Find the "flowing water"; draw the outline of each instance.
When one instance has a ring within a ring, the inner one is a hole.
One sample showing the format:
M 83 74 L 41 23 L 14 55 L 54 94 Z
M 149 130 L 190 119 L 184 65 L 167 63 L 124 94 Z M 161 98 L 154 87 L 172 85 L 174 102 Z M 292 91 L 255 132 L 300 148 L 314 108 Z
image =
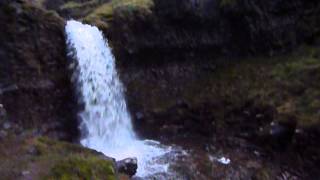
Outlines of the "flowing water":
M 161 144 L 155 141 L 146 140 L 142 141 L 137 138 L 133 130 L 130 115 L 127 109 L 126 102 L 124 97 L 123 86 L 118 77 L 115 65 L 115 61 L 107 41 L 103 37 L 102 33 L 95 27 L 72 20 L 67 22 L 66 28 L 67 40 L 69 55 L 72 60 L 71 67 L 74 71 L 72 79 L 76 82 L 79 98 L 84 107 L 79 114 L 81 121 L 80 129 L 82 135 L 81 144 L 87 147 L 104 153 L 105 155 L 113 157 L 119 160 L 130 157 L 136 157 L 138 160 L 138 166 L 137 175 L 141 177 L 147 177 L 159 173 L 168 172 L 168 162 L 161 160 L 167 154 L 172 152 L 172 148 Z

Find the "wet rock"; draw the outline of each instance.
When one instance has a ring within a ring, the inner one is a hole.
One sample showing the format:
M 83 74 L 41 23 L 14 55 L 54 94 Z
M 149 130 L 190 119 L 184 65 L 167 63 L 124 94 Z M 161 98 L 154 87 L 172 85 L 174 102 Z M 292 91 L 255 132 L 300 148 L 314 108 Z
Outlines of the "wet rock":
M 143 178 L 139 177 L 132 177 L 131 180 L 143 180 Z
M 6 115 L 6 110 L 4 108 L 3 104 L 0 104 L 0 122 L 2 118 L 3 119 Z
M 161 132 L 164 133 L 174 135 L 178 133 L 183 129 L 183 127 L 178 125 L 163 125 L 161 128 Z
M 142 112 L 138 112 L 134 115 L 136 115 L 136 119 L 138 120 L 142 120 L 144 118 L 144 114 Z
M 6 130 L 10 129 L 12 126 L 10 122 L 6 122 L 3 124 L 3 128 Z
M 32 147 L 29 147 L 28 152 L 28 154 L 35 156 L 40 155 L 40 151 L 34 146 L 30 146 Z
M 37 85 L 39 89 L 53 89 L 55 85 L 54 84 L 51 80 L 49 80 L 45 79 L 47 80 L 42 80 L 38 81 L 38 84 Z
M 2 130 L 0 132 L 0 140 L 6 138 L 8 134 L 6 131 Z
M 177 106 L 181 108 L 189 108 L 189 104 L 185 101 L 181 99 L 178 99 L 176 103 Z
M 21 135 L 24 131 L 24 130 L 21 126 L 20 127 L 17 123 L 14 128 L 14 133 L 18 135 Z
M 24 170 L 26 171 L 23 171 L 21 172 L 22 176 L 26 176 L 30 175 L 30 171 Z
M 119 173 L 121 173 L 129 175 L 130 177 L 134 175 L 136 173 L 137 167 L 137 158 L 126 158 L 128 159 L 121 160 L 116 162 L 116 166 Z
M 7 92 L 9 92 L 13 91 L 18 90 L 18 86 L 14 84 L 15 85 L 10 85 L 5 87 L 1 87 L 0 90 L 0 95 L 6 93 Z
M 288 145 L 292 142 L 293 136 L 295 133 L 296 126 L 296 122 L 272 122 L 269 126 L 265 127 L 262 131 L 260 129 L 260 133 L 258 137 L 258 138 L 263 144 L 264 145 L 273 147 L 275 149 L 282 151 L 286 149 Z

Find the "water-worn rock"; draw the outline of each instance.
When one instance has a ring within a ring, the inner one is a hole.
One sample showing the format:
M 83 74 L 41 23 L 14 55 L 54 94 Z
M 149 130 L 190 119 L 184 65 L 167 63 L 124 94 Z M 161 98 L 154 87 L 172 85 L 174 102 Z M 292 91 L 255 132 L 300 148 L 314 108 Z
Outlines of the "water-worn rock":
M 121 173 L 129 175 L 130 177 L 134 175 L 136 172 L 138 167 L 137 166 L 137 158 L 127 158 L 116 162 L 116 166 L 119 173 Z

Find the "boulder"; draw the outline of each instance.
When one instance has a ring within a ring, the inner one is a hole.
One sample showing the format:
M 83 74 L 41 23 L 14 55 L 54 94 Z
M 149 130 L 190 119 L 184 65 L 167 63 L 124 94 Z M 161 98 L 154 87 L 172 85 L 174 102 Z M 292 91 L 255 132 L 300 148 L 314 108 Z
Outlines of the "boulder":
M 119 173 L 122 173 L 130 176 L 130 177 L 134 175 L 136 173 L 138 165 L 137 167 L 137 158 L 127 158 L 116 162 L 116 166 Z
M 262 143 L 265 146 L 269 146 L 273 148 L 275 150 L 282 151 L 286 150 L 288 146 L 292 141 L 295 133 L 296 127 L 296 122 L 273 122 L 268 126 L 262 128 L 258 134 L 257 138 L 258 142 Z

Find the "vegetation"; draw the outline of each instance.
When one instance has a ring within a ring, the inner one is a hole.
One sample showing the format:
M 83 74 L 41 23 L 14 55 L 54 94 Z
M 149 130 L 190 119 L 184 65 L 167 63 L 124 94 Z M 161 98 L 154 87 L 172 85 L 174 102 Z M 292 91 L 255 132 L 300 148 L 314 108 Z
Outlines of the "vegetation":
M 51 173 L 48 179 L 60 179 L 64 180 L 77 179 L 98 179 L 115 180 L 115 173 L 111 163 L 102 159 L 94 157 L 89 158 L 85 158 L 78 156 L 72 156 L 62 160 L 58 163 L 52 168 Z
M 27 138 L 23 139 L 15 137 L 10 137 L 7 141 L 2 141 L 3 147 L 0 145 L 0 151 L 3 156 L 0 157 L 2 164 L 0 167 L 0 172 L 3 176 L 4 179 L 14 179 L 15 176 L 19 176 L 24 171 L 33 179 L 46 179 L 50 180 L 61 179 L 101 179 L 112 180 L 116 179 L 113 161 L 107 159 L 101 154 L 95 151 L 84 148 L 78 145 L 52 140 L 45 137 L 35 138 Z M 19 154 L 19 156 L 15 156 L 14 154 Z
M 113 0 L 110 2 L 106 3 L 102 5 L 96 9 L 86 17 L 84 19 L 85 22 L 99 26 L 101 28 L 107 28 L 108 26 L 108 22 L 110 22 L 113 18 L 115 14 L 116 12 L 116 14 L 125 18 L 129 18 L 133 14 L 139 12 L 137 13 L 147 14 L 151 13 L 151 8 L 153 5 L 153 1 L 151 0 Z
M 251 126 L 251 123 L 260 123 L 260 120 L 255 121 L 254 118 L 250 118 L 250 122 L 244 122 L 245 120 L 241 118 L 242 112 L 253 111 L 251 114 L 257 113 L 257 117 L 262 115 L 269 121 L 273 120 L 278 121 L 296 121 L 299 127 L 303 128 L 316 127 L 320 125 L 320 116 L 319 112 L 320 106 L 320 95 L 319 91 L 320 87 L 319 83 L 320 79 L 320 62 L 319 49 L 311 47 L 302 47 L 297 53 L 273 57 L 256 57 L 241 59 L 235 59 L 221 58 L 202 67 L 201 62 L 197 63 L 180 63 L 179 68 L 188 70 L 191 73 L 182 73 L 186 80 L 177 77 L 183 76 L 178 74 L 173 76 L 168 69 L 175 69 L 174 63 L 167 67 L 159 67 L 162 78 L 172 77 L 162 81 L 164 85 L 149 83 L 140 76 L 139 81 L 131 81 L 127 84 L 128 92 L 145 94 L 149 98 L 135 100 L 154 113 L 161 114 L 168 112 L 177 105 L 176 99 L 179 99 L 190 107 L 195 108 L 201 108 L 204 103 L 211 103 L 214 108 L 209 108 L 207 104 L 208 113 L 207 117 L 211 116 L 216 126 L 228 128 L 230 125 L 229 120 L 238 126 L 233 120 Z M 143 74 L 143 76 L 152 77 L 152 74 Z M 182 112 L 182 117 L 184 113 L 188 117 L 188 112 Z
M 77 145 L 51 140 L 47 138 L 40 138 L 35 140 L 35 145 L 40 155 L 37 159 L 38 159 L 38 163 L 49 163 L 50 170 L 48 174 L 44 176 L 47 179 L 104 179 L 111 180 L 115 179 L 115 172 L 112 161 L 103 159 L 101 154 L 91 150 L 83 148 Z
M 221 0 L 220 5 L 221 7 L 230 6 L 231 6 L 235 5 L 236 1 L 237 0 Z

